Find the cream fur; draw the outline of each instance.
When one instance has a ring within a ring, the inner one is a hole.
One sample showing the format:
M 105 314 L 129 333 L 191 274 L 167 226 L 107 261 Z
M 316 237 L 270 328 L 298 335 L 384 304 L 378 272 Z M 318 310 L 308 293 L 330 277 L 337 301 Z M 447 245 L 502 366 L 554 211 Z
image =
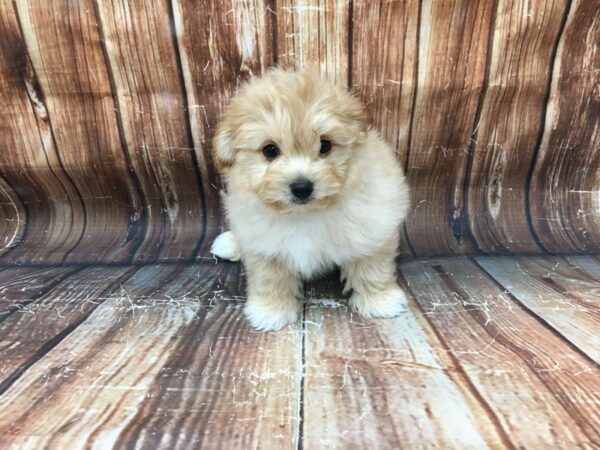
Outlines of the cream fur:
M 259 329 L 275 330 L 298 319 L 301 281 L 340 265 L 346 289 L 353 291 L 349 304 L 366 317 L 392 317 L 405 309 L 406 296 L 395 282 L 395 261 L 401 224 L 407 213 L 409 196 L 403 173 L 392 150 L 375 131 L 367 128 L 362 105 L 346 91 L 310 74 L 275 70 L 261 78 L 255 78 L 241 88 L 224 115 L 213 141 L 215 161 L 224 174 L 227 186 L 225 205 L 231 231 L 218 236 L 212 252 L 229 260 L 241 255 L 248 272 L 248 300 L 245 311 L 252 324 Z M 288 184 L 300 177 L 310 179 L 315 185 L 313 199 L 303 206 L 293 203 Z M 276 144 L 282 153 L 271 162 L 262 155 L 262 148 L 268 144 Z M 319 155 L 320 139 L 330 140 L 334 146 L 328 156 Z
M 241 253 L 238 241 L 235 236 L 231 231 L 227 231 L 218 235 L 211 247 L 211 253 L 223 259 L 235 262 L 241 260 Z

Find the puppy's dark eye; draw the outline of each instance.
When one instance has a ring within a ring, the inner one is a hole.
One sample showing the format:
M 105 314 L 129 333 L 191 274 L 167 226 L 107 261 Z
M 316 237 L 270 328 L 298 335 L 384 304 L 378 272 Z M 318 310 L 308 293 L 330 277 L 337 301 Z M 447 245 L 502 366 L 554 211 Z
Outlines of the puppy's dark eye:
M 270 144 L 265 146 L 262 150 L 263 155 L 269 160 L 272 160 L 276 158 L 279 154 L 279 150 L 277 146 L 273 144 Z
M 332 147 L 332 143 L 330 141 L 326 140 L 321 140 L 320 143 L 320 149 L 319 151 L 320 155 L 326 155 L 330 152 Z

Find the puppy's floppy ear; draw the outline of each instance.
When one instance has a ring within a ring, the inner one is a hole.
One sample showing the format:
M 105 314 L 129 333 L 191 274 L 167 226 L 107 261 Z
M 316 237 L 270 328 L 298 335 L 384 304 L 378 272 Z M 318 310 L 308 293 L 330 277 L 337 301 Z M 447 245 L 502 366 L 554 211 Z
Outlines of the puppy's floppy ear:
M 342 106 L 338 112 L 338 116 L 342 122 L 353 135 L 356 140 L 362 140 L 364 137 L 368 128 L 368 115 L 364 104 L 355 96 L 348 92 L 344 92 L 340 98 L 340 102 Z
M 212 152 L 216 168 L 221 172 L 225 172 L 232 166 L 235 154 L 235 151 L 232 144 L 234 130 L 232 122 L 225 117 L 224 116 L 217 126 L 212 142 Z
M 350 104 L 348 108 L 345 112 L 346 117 L 349 121 L 354 123 L 355 127 L 361 131 L 366 131 L 368 124 L 368 120 L 366 108 L 362 102 L 357 98 L 351 94 L 351 99 Z

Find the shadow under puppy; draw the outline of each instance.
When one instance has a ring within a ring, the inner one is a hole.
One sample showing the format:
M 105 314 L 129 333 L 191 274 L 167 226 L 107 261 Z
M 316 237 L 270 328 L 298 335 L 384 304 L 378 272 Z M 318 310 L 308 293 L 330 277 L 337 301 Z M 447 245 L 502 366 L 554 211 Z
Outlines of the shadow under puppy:
M 363 105 L 347 91 L 313 74 L 275 69 L 242 85 L 230 103 L 217 127 L 213 142 L 214 160 L 226 181 L 225 208 L 231 230 L 218 236 L 210 251 L 223 259 L 243 261 L 247 272 L 248 298 L 244 312 L 254 327 L 264 330 L 276 330 L 299 319 L 302 281 L 339 265 L 346 291 L 352 290 L 350 306 L 366 317 L 393 317 L 406 309 L 406 296 L 396 283 L 395 264 L 401 224 L 408 210 L 409 196 L 405 178 L 391 147 L 385 143 L 376 131 L 368 127 Z

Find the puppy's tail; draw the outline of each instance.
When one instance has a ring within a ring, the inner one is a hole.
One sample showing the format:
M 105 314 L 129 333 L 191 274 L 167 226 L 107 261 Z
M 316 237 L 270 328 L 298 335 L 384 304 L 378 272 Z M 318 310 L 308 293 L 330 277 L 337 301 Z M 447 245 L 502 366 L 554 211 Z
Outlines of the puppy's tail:
M 227 231 L 217 236 L 210 249 L 211 253 L 220 258 L 231 261 L 239 261 L 241 258 L 241 254 L 239 244 L 233 232 Z

